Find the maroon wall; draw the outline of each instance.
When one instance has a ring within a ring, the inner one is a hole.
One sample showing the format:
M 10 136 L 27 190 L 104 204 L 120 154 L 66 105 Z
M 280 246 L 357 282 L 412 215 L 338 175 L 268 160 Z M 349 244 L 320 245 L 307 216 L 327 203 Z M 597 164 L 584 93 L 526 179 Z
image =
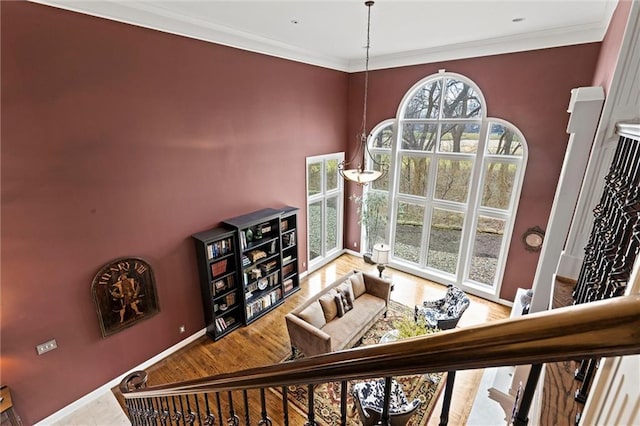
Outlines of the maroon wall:
M 195 257 L 191 234 L 217 225 L 223 219 L 262 208 L 290 205 L 302 207 L 299 223 L 305 224 L 305 157 L 344 150 L 347 127 L 347 74 L 24 2 L 1 2 L 2 49 L 2 317 L 2 383 L 11 386 L 15 407 L 27 425 L 40 420 L 204 327 Z M 108 261 L 123 256 L 142 256 L 154 267 L 161 314 L 102 340 L 90 289 L 94 274 Z M 59 349 L 38 357 L 35 345 L 56 338 Z M 301 230 L 299 247 L 306 247 L 305 230 Z M 188 334 L 180 335 L 177 328 L 184 323 Z
M 546 228 L 568 140 L 566 129 L 568 118 L 567 109 L 572 87 L 590 86 L 601 43 L 594 43 L 574 46 L 492 56 L 382 70 L 370 72 L 369 89 L 368 130 L 384 119 L 395 117 L 400 101 L 408 90 L 420 80 L 443 69 L 461 74 L 471 79 L 478 85 L 485 97 L 488 116 L 508 120 L 520 129 L 526 138 L 529 150 L 528 163 L 500 296 L 504 299 L 513 300 L 518 287 L 530 288 L 534 277 L 539 254 L 526 251 L 520 239 L 527 228 L 537 225 Z M 362 108 L 362 73 L 350 75 L 349 82 L 350 120 L 349 134 L 355 133 L 360 122 L 353 111 Z M 360 237 L 353 203 L 347 202 L 347 217 L 345 227 L 345 247 L 351 248 Z
M 632 2 L 628 0 L 619 0 L 602 43 L 602 45 L 592 84 L 595 86 L 602 86 L 607 94 L 610 88 L 617 62 L 623 38 L 631 8 Z

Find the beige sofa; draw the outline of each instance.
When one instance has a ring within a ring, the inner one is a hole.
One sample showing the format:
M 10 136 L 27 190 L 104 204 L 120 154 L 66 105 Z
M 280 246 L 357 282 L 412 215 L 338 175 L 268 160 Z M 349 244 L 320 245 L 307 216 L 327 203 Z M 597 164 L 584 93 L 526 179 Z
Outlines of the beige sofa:
M 306 356 L 311 356 L 330 352 L 352 347 L 374 323 L 378 319 L 386 313 L 391 291 L 391 281 L 369 274 L 358 271 L 352 271 L 337 280 L 285 316 L 286 323 L 292 347 L 296 348 Z M 341 308 L 344 304 L 350 286 L 353 293 L 352 309 L 345 312 Z

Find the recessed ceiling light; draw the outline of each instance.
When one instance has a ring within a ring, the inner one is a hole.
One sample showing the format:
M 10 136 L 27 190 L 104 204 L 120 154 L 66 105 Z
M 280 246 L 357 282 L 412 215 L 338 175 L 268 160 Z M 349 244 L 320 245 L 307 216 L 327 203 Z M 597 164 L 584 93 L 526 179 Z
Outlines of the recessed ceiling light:
M 513 18 L 512 21 L 513 22 L 515 23 L 524 21 L 526 19 L 523 17 L 519 17 L 517 18 Z
M 292 19 L 290 22 L 295 25 L 299 24 L 300 21 L 296 19 Z

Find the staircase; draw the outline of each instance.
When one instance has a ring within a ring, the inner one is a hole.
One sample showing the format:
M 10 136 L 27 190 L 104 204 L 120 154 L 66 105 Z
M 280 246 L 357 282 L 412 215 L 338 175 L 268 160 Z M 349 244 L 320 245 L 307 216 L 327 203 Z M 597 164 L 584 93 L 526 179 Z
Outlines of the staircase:
M 340 400 L 341 424 L 346 424 L 348 381 L 355 379 L 385 378 L 387 384 L 380 424 L 390 425 L 389 402 L 390 378 L 397 376 L 526 364 L 539 365 L 543 363 L 587 358 L 640 354 L 640 295 L 635 294 L 602 301 L 473 326 L 391 343 L 358 348 L 193 380 L 150 387 L 146 387 L 146 372 L 133 372 L 123 380 L 120 387 L 131 423 L 135 425 L 163 424 L 240 425 L 316 425 L 313 395 L 314 385 L 329 382 L 340 382 Z M 537 383 L 539 368 L 533 368 L 527 383 L 517 400 L 514 409 L 513 423 L 519 425 L 528 424 L 528 411 Z M 290 413 L 287 397 L 287 385 L 307 385 L 309 394 L 309 405 L 302 422 L 298 413 Z M 440 423 L 447 425 L 448 400 L 453 390 L 453 380 L 448 380 Z M 269 388 L 278 388 L 283 396 L 277 400 Z

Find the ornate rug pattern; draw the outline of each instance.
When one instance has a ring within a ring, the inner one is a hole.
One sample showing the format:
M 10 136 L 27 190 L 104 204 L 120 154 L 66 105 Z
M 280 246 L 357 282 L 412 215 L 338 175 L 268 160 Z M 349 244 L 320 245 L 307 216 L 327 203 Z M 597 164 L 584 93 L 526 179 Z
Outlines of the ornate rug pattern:
M 427 424 L 429 417 L 438 397 L 446 382 L 444 378 L 446 373 L 431 373 L 422 375 L 394 377 L 401 384 L 409 402 L 418 397 L 421 402 L 420 406 L 407 424 L 411 426 L 423 426 Z M 314 399 L 316 422 L 320 425 L 332 426 L 340 424 L 340 395 L 341 391 L 339 382 L 331 382 L 315 386 Z M 377 344 L 383 335 L 394 328 L 393 322 L 407 316 L 413 317 L 412 309 L 394 301 L 390 301 L 387 317 L 377 321 L 365 334 L 355 347 Z M 288 395 L 289 405 L 301 414 L 306 416 L 308 404 L 308 394 L 306 385 L 294 385 L 288 387 Z M 358 381 L 350 381 L 348 386 L 347 407 L 347 425 L 356 426 L 361 424 L 360 419 L 351 394 L 351 386 Z M 301 357 L 297 354 L 288 356 L 284 361 L 290 360 Z M 271 388 L 281 398 L 282 394 L 279 389 Z

